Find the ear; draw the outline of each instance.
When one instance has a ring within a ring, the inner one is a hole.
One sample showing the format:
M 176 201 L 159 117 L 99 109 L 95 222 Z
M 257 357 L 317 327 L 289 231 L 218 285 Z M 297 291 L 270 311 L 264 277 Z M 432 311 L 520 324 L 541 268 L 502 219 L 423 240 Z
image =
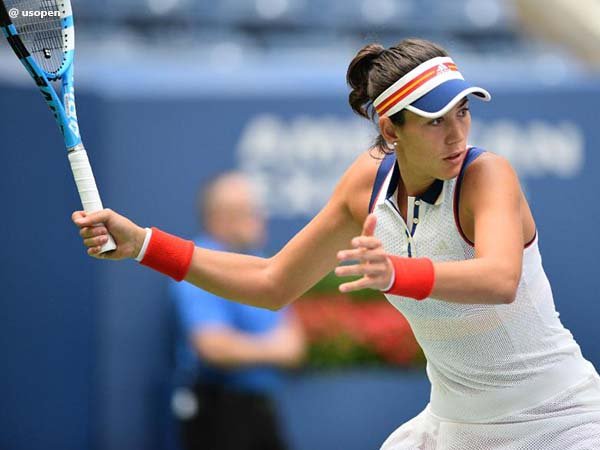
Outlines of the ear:
M 387 116 L 379 117 L 379 127 L 381 134 L 387 143 L 391 145 L 398 139 L 397 132 L 391 120 Z

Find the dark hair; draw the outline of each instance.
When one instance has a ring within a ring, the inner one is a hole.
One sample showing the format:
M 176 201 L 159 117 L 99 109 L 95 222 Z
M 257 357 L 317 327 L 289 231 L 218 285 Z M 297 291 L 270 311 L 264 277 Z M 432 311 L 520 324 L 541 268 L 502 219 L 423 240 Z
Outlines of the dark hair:
M 423 39 L 406 39 L 387 49 L 379 44 L 368 44 L 359 51 L 349 65 L 346 78 L 348 84 L 352 89 L 349 95 L 349 102 L 353 111 L 363 117 L 373 121 L 376 113 L 372 102 L 396 81 L 422 63 L 435 57 L 448 56 L 447 52 L 437 44 Z M 380 133 L 375 142 L 374 147 L 385 153 L 389 152 L 385 141 Z M 401 126 L 404 122 L 403 110 L 389 116 L 393 123 Z

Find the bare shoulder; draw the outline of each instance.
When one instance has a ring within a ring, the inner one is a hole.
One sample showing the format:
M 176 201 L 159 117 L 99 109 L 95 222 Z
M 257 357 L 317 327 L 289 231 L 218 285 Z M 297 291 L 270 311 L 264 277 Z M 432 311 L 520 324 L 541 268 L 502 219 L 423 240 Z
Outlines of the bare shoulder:
M 497 154 L 486 151 L 473 161 L 465 171 L 463 181 L 463 185 L 474 184 L 478 187 L 482 187 L 489 183 L 494 183 L 503 179 L 508 180 L 517 180 L 517 176 L 515 170 L 507 159 Z
M 376 149 L 372 148 L 358 156 L 354 162 L 345 173 L 340 184 L 343 189 L 345 202 L 355 221 L 361 224 L 365 219 L 368 213 L 368 206 L 374 181 L 384 155 Z
M 462 183 L 461 197 L 464 201 L 463 205 L 467 207 L 477 203 L 478 199 L 490 198 L 490 194 L 501 195 L 514 195 L 520 193 L 520 184 L 515 170 L 507 159 L 497 154 L 487 151 L 476 158 L 465 171 Z

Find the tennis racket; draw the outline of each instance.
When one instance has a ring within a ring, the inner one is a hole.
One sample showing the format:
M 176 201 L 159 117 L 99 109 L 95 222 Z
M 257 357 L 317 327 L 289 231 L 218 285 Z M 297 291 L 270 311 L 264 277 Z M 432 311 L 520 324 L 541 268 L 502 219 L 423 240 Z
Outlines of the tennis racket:
M 71 5 L 69 0 L 0 0 L 0 26 L 14 52 L 36 83 L 55 118 L 63 136 L 73 174 L 84 210 L 90 212 L 101 210 L 103 207 L 86 151 L 82 143 L 76 112 L 73 75 L 73 67 L 75 43 L 74 38 L 74 25 Z M 101 253 L 116 249 L 115 242 L 109 234 L 109 241 L 103 245 Z M 58 82 L 62 87 L 62 102 L 51 82 Z

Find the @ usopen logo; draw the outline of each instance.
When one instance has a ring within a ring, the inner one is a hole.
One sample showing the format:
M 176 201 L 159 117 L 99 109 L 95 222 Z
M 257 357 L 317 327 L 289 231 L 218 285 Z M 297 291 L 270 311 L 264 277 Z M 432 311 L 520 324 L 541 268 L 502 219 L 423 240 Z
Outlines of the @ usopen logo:
M 40 18 L 53 17 L 60 17 L 60 11 L 56 11 L 48 10 L 50 11 L 42 10 L 38 10 L 34 11 L 30 10 L 20 10 L 17 8 L 11 8 L 8 12 L 10 18 L 15 19 L 19 17 L 36 17 Z

